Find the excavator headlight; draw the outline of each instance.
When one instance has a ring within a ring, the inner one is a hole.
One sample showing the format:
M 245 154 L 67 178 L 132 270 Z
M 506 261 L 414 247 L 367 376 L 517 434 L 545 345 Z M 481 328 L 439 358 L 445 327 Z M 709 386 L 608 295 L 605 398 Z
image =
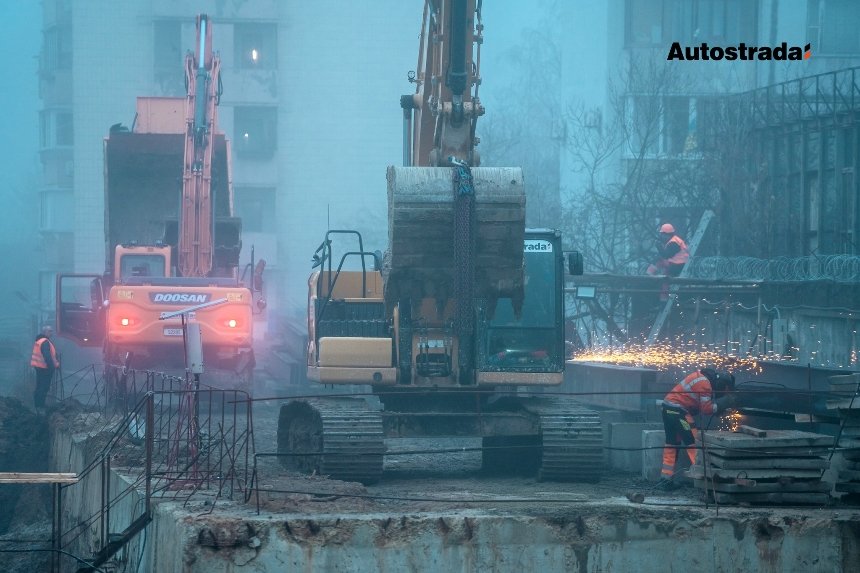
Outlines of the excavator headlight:
M 129 326 L 130 322 L 130 319 L 128 318 L 121 318 L 120 323 L 123 326 Z
M 237 321 L 234 319 L 229 319 L 231 320 L 227 321 L 227 326 L 231 328 L 235 328 L 237 325 Z

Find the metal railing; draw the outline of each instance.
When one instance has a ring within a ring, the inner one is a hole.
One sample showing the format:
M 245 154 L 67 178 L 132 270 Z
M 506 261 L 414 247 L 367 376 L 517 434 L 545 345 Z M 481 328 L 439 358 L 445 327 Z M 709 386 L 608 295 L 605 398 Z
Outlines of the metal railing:
M 781 125 L 828 116 L 835 116 L 860 110 L 860 66 L 795 79 L 742 93 L 729 98 L 731 105 L 735 106 L 751 120 L 749 127 L 758 128 Z
M 87 532 L 97 541 L 93 566 L 98 567 L 143 529 L 151 518 L 151 506 L 153 498 L 167 498 L 188 502 L 196 493 L 206 490 L 209 499 L 244 499 L 253 463 L 254 448 L 251 400 L 247 392 L 240 390 L 224 390 L 201 385 L 193 380 L 151 371 L 140 371 L 108 365 L 96 383 L 90 400 L 101 413 L 92 415 L 102 426 L 91 439 L 104 444 L 79 472 L 80 482 L 66 487 L 99 487 L 100 499 L 99 509 L 64 531 L 60 525 L 60 547 L 68 547 Z M 111 518 L 111 513 L 124 498 L 142 490 L 143 495 L 135 504 L 131 522 L 117 535 L 117 520 Z M 112 470 L 125 475 L 127 485 L 119 491 L 112 491 Z M 142 502 L 145 510 L 136 518 L 137 504 Z

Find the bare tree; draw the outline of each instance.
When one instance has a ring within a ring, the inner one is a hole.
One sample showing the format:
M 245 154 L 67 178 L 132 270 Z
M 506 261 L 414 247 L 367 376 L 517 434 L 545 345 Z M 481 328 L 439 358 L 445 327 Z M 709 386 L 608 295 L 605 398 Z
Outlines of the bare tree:
M 625 68 L 609 85 L 607 107 L 590 109 L 575 103 L 567 105 L 566 117 L 568 138 L 565 146 L 573 171 L 579 175 L 582 188 L 567 190 L 564 210 L 565 226 L 578 249 L 584 252 L 588 267 L 595 271 L 619 273 L 641 273 L 653 254 L 652 246 L 657 224 L 668 219 L 684 234 L 703 209 L 712 206 L 713 193 L 701 164 L 702 154 L 696 138 L 696 100 L 690 97 L 691 85 L 680 67 L 670 65 L 656 54 L 631 55 Z
M 493 85 L 494 94 L 505 94 L 504 98 L 495 104 L 478 126 L 481 142 L 479 148 L 484 166 L 522 166 L 527 196 L 527 225 L 558 228 L 561 223 L 559 189 L 559 158 L 564 139 L 564 127 L 558 112 L 560 107 L 559 86 L 561 82 L 561 53 L 560 42 L 562 31 L 557 15 L 562 12 L 562 3 L 552 0 L 543 4 L 544 14 L 537 27 L 524 30 L 520 41 L 505 51 L 506 64 L 514 71 L 514 80 L 503 86 Z

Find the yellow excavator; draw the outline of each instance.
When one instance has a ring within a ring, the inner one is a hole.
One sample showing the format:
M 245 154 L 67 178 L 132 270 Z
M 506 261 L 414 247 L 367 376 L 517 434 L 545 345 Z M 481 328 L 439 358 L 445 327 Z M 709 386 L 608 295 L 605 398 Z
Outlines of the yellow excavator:
M 418 67 L 408 78 L 416 85 L 415 93 L 400 97 L 404 118 L 404 166 L 387 168 L 389 248 L 383 257 L 366 249 L 358 230 L 329 230 L 314 255 L 314 270 L 309 278 L 307 378 L 323 385 L 370 385 L 382 408 L 360 397 L 295 398 L 280 408 L 278 449 L 287 468 L 370 484 L 381 479 L 385 438 L 424 436 L 480 436 L 483 440 L 482 456 L 484 469 L 498 471 L 533 468 L 543 480 L 596 480 L 603 465 L 602 434 L 598 414 L 570 400 L 552 396 L 517 395 L 517 387 L 537 390 L 562 384 L 565 363 L 563 287 L 565 268 L 560 232 L 547 229 L 525 230 L 525 193 L 521 168 L 480 168 L 475 127 L 484 110 L 478 98 L 480 49 L 483 40 L 480 5 L 473 0 L 426 0 L 424 11 Z M 581 260 L 572 255 L 568 261 L 569 270 L 581 273 Z M 350 247 L 335 251 L 335 240 Z

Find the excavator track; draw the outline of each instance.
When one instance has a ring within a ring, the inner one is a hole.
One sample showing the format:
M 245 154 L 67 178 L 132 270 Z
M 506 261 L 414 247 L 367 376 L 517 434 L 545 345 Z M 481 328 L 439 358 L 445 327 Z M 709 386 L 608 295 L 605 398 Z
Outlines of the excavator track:
M 290 469 L 306 473 L 314 473 L 345 481 L 356 481 L 366 484 L 375 483 L 381 478 L 383 466 L 384 440 L 381 415 L 361 399 L 349 398 L 291 400 L 281 408 L 278 430 L 278 453 L 291 454 L 281 458 L 283 464 Z
M 572 400 L 552 400 L 541 398 L 529 398 L 522 401 L 523 408 L 539 417 L 542 447 L 542 457 L 538 472 L 538 480 L 543 481 L 598 481 L 604 466 L 602 427 L 598 413 Z

